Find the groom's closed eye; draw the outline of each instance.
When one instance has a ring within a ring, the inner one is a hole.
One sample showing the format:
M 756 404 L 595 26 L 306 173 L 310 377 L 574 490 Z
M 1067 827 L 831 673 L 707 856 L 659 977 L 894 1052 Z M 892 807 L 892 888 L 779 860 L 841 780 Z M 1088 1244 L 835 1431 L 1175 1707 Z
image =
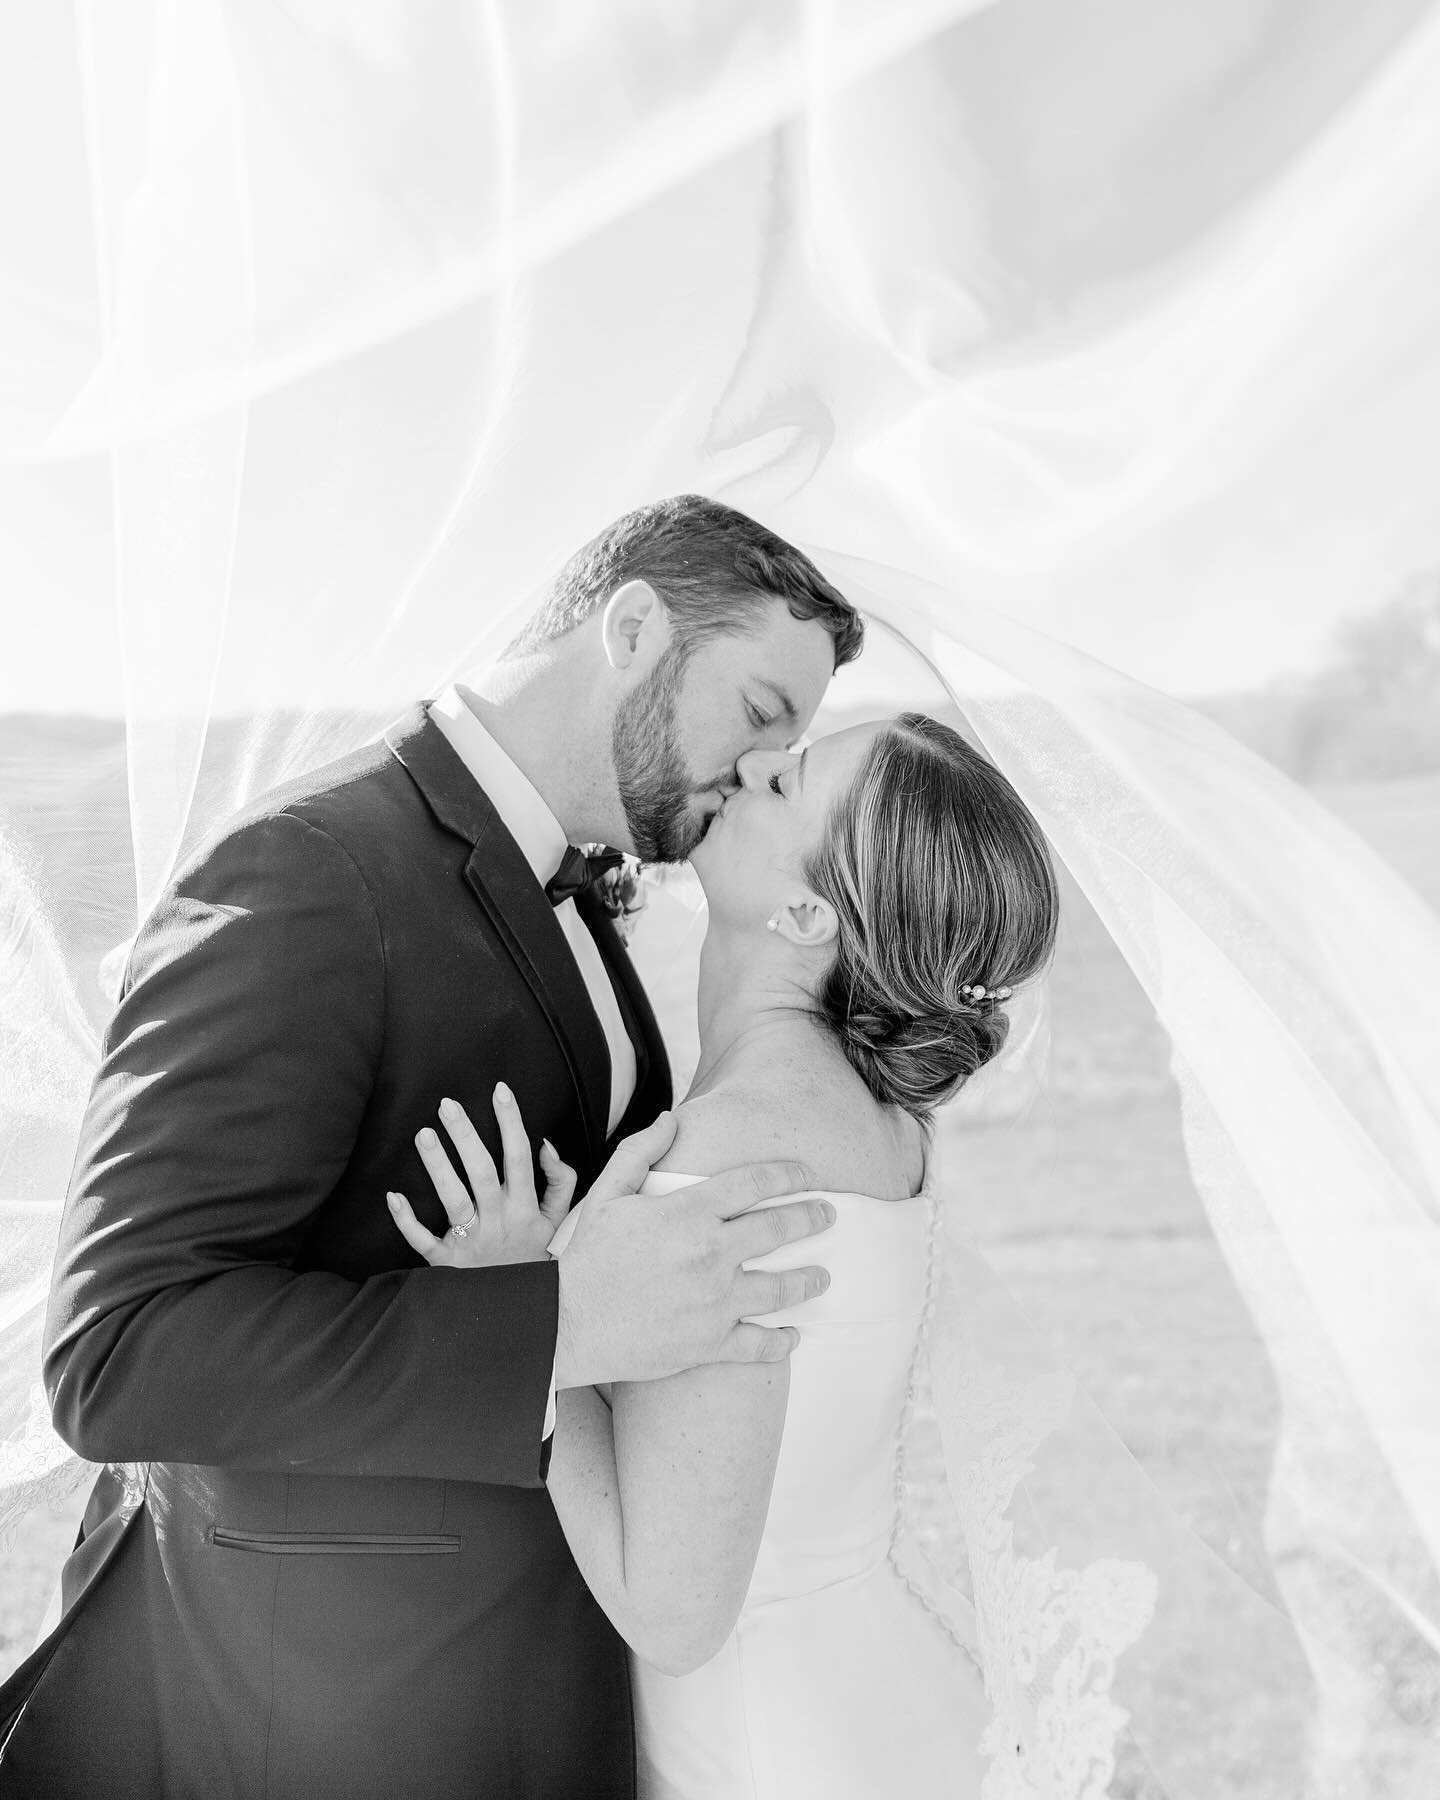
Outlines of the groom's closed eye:
M 749 695 L 745 696 L 746 708 L 753 726 L 760 731 L 766 729 L 782 715 L 792 727 L 798 727 L 800 720 L 795 704 L 789 693 L 774 681 L 761 679 L 759 683 L 773 699 L 773 709 L 769 711 Z

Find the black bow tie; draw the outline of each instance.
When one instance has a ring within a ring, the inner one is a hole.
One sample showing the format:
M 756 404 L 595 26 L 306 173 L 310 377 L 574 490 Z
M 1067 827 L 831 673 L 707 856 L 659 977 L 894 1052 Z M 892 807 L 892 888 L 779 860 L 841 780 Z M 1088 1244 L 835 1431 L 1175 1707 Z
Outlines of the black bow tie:
M 611 870 L 620 866 L 624 860 L 623 852 L 599 846 L 591 855 L 573 845 L 567 845 L 559 868 L 544 889 L 553 907 L 573 897 Z

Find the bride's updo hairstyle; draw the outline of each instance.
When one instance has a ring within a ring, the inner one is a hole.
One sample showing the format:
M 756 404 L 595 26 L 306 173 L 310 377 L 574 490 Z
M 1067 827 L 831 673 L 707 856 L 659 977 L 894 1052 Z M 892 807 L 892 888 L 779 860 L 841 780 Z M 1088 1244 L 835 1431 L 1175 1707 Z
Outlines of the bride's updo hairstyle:
M 955 731 L 923 714 L 907 713 L 877 734 L 851 787 L 833 806 L 822 843 L 806 864 L 805 879 L 837 912 L 839 927 L 834 960 L 815 995 L 818 1011 L 877 1100 L 899 1106 L 924 1123 L 1005 1043 L 1010 1021 L 994 989 L 1015 988 L 1041 970 L 1052 953 L 1058 920 L 1058 889 L 1048 847 L 1032 815 L 1005 777 Z

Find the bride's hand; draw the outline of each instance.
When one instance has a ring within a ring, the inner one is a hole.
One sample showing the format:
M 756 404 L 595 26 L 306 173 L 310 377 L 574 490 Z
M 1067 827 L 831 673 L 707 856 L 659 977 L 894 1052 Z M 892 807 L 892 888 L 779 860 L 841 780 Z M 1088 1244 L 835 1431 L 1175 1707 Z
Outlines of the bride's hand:
M 440 1117 L 458 1153 L 470 1187 L 457 1175 L 437 1133 L 427 1127 L 416 1137 L 417 1148 L 451 1224 L 443 1239 L 422 1226 L 404 1195 L 392 1192 L 386 1196 L 395 1224 L 412 1248 L 433 1266 L 468 1268 L 542 1259 L 569 1206 L 577 1176 L 546 1140 L 538 1158 L 547 1181 L 544 1197 L 536 1200 L 530 1144 L 514 1097 L 503 1083 L 495 1088 L 494 1101 L 506 1172 L 504 1181 L 464 1109 L 452 1100 L 441 1101 Z

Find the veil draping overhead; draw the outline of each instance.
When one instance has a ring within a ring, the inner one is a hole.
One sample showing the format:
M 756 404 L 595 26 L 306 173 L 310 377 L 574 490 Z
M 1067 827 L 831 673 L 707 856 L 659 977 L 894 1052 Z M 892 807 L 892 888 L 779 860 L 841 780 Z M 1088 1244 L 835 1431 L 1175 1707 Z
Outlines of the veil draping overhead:
M 78 1118 L 125 943 L 182 852 L 250 794 L 371 736 L 383 719 L 499 648 L 556 562 L 610 517 L 658 493 L 703 489 L 809 547 L 879 627 L 847 693 L 949 699 L 1027 799 L 1163 1025 L 1193 1185 L 1227 1274 L 1264 1346 L 1280 1410 L 1264 1528 L 1235 1553 L 1180 1503 L 1164 1458 L 1102 1420 L 1044 1318 L 1027 1321 L 984 1255 L 984 1217 L 1013 1203 L 968 1179 L 966 1132 L 949 1132 L 943 1297 L 914 1455 L 947 1461 L 962 1531 L 916 1516 L 910 1578 L 987 1661 L 998 1715 L 993 1794 L 1101 1794 L 1118 1738 L 1121 1792 L 1210 1796 L 1222 1737 L 1227 1794 L 1408 1794 L 1434 1787 L 1440 1679 L 1440 1231 L 1440 928 L 1422 902 L 1340 819 L 1183 703 L 1316 661 L 1334 625 L 1440 558 L 1431 471 L 1440 464 L 1440 17 L 1430 5 L 1100 0 L 702 6 L 175 0 L 20 2 L 0 25 L 0 543 L 11 713 L 123 717 L 123 745 L 78 718 L 14 720 L 0 827 L 0 1049 L 6 1254 L 0 1320 L 1 1522 L 78 1477 L 46 1425 L 35 1360 L 51 1242 Z M 1211 1419 L 1206 1455 L 1252 1456 L 1236 1420 Z M 1064 1772 L 1064 1743 L 1097 1745 L 1089 1770 Z M 1235 1622 L 1233 1637 L 1187 1626 L 1186 1611 Z

